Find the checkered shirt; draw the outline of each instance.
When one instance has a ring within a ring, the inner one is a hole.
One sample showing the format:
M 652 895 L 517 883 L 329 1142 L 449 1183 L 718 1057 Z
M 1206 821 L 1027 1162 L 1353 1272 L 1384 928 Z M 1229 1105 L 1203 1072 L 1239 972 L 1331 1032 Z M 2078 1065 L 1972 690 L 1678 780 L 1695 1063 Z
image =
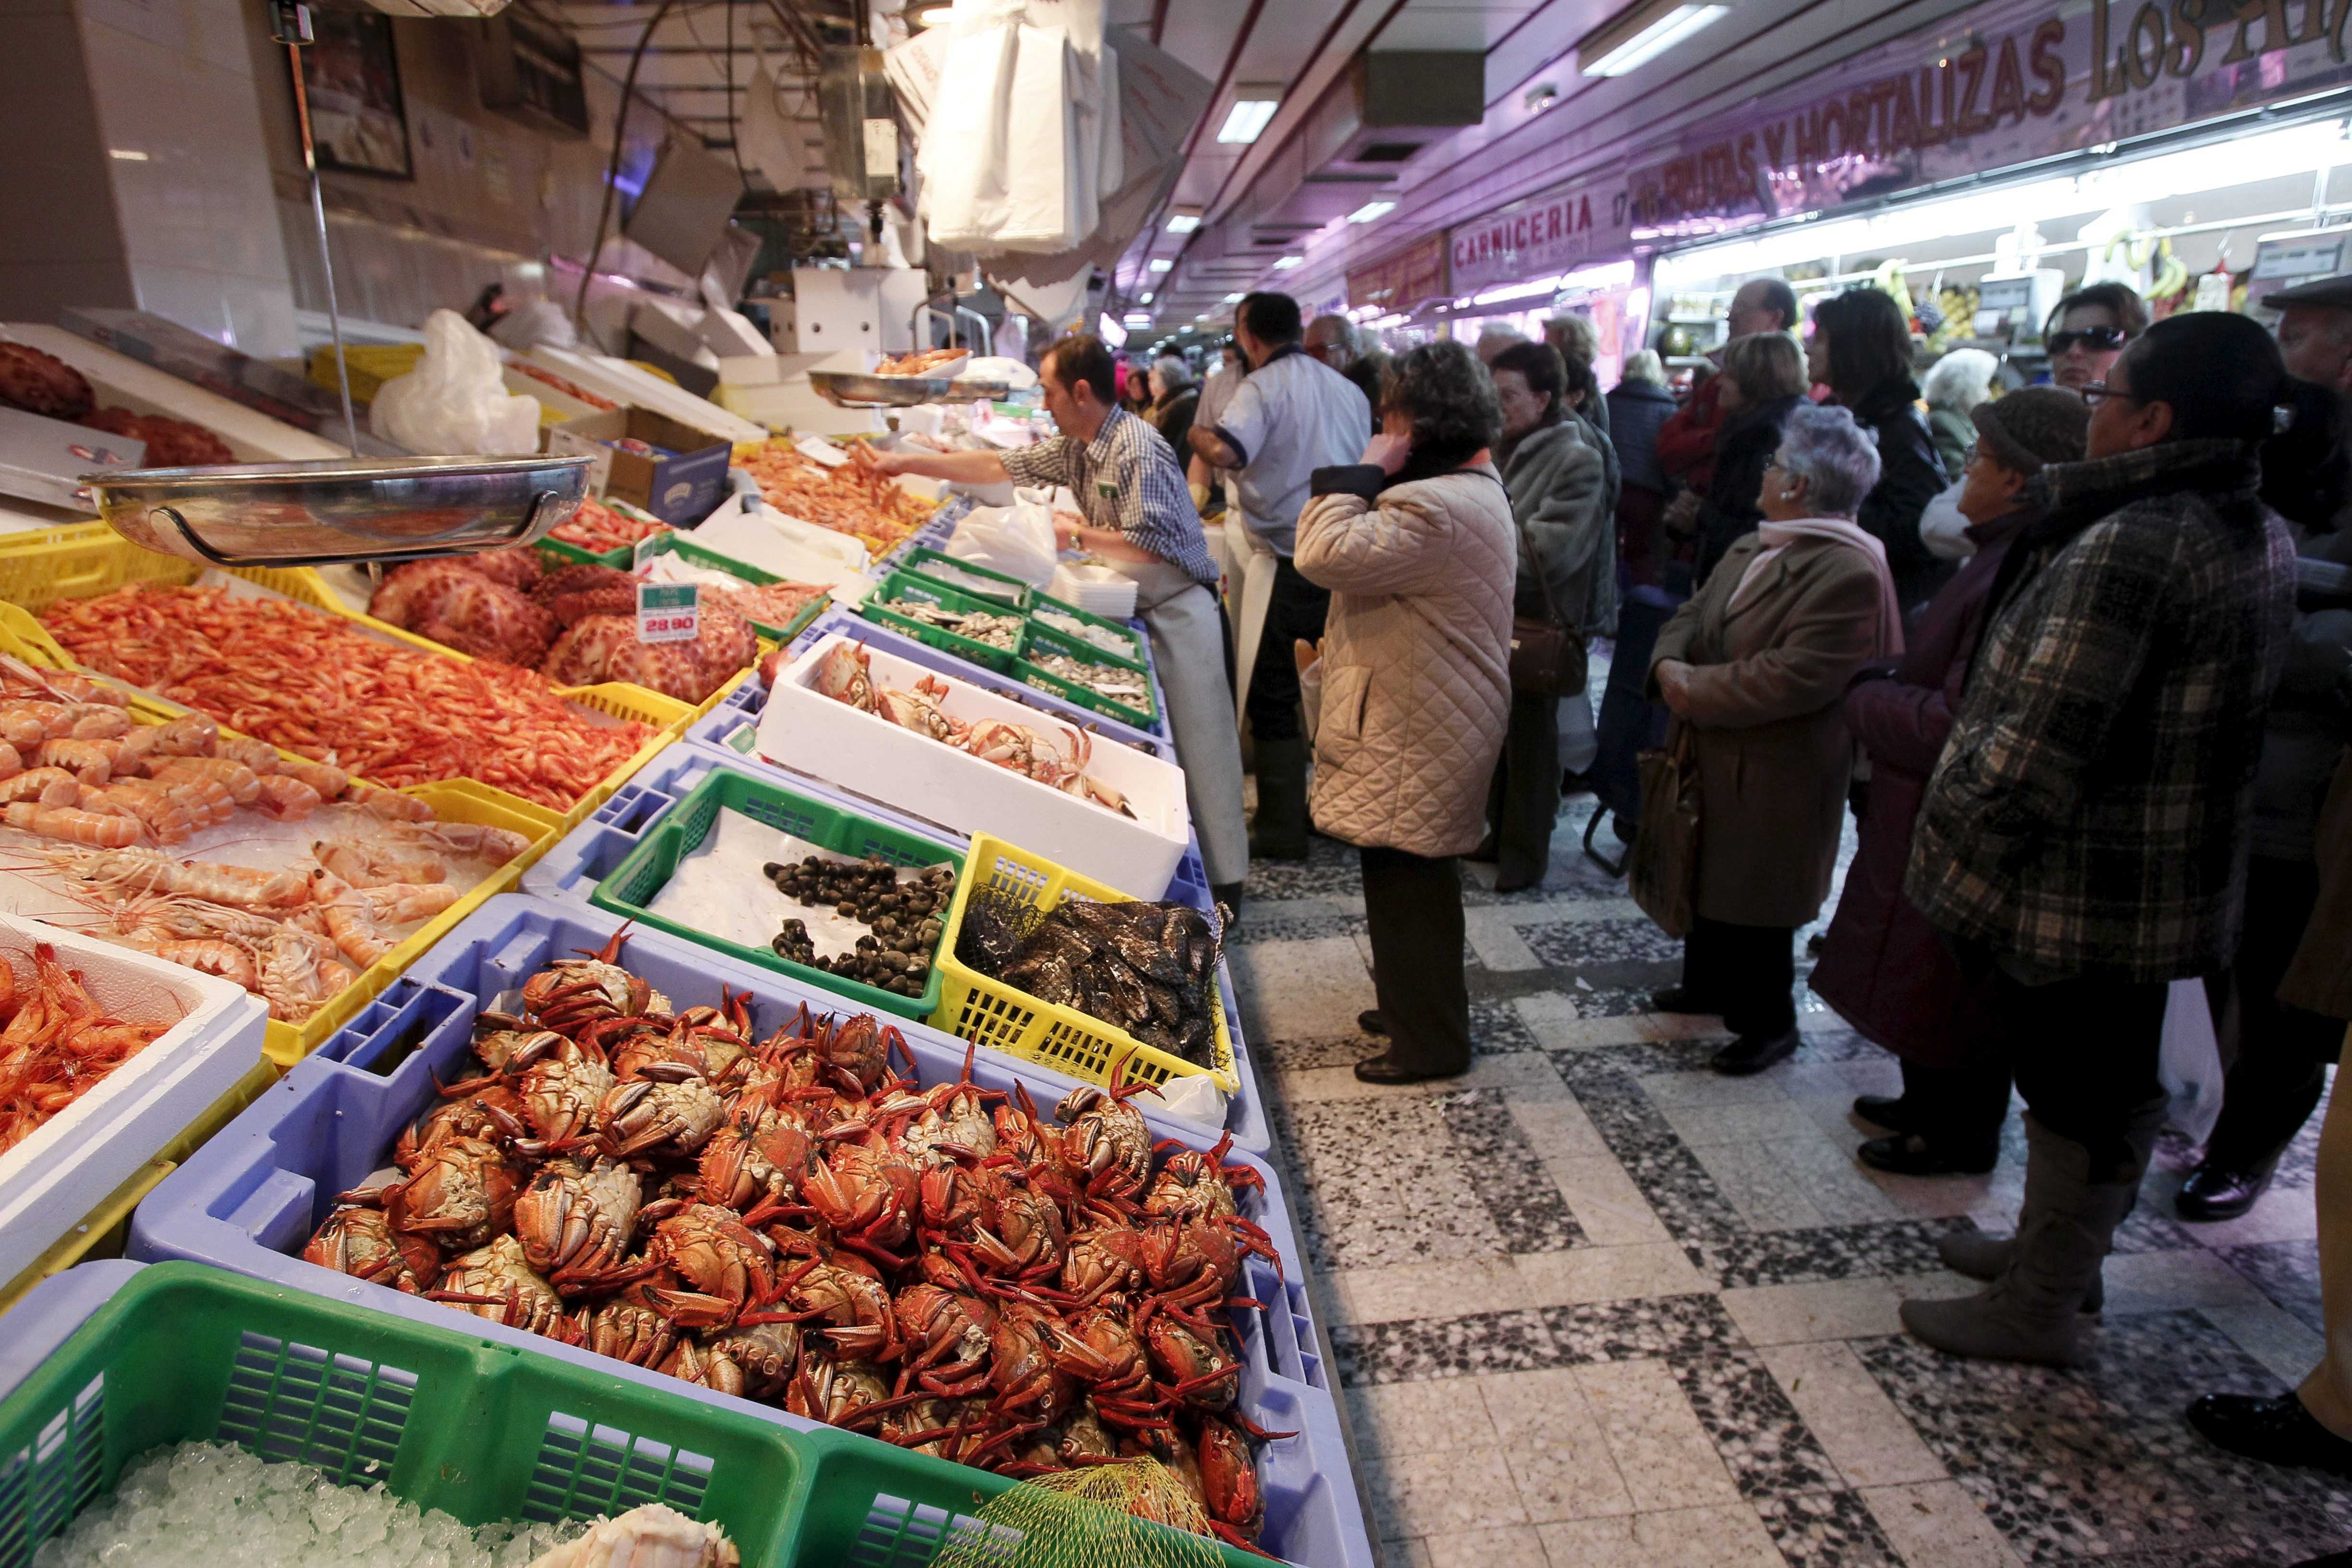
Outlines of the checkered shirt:
M 1114 409 L 1090 442 L 1066 436 L 1001 454 L 1013 482 L 1026 487 L 1068 486 L 1077 498 L 1091 526 L 1119 531 L 1129 542 L 1181 568 L 1196 582 L 1213 588 L 1219 580 L 1180 463 L 1163 437 L 1150 425 L 1122 409 Z

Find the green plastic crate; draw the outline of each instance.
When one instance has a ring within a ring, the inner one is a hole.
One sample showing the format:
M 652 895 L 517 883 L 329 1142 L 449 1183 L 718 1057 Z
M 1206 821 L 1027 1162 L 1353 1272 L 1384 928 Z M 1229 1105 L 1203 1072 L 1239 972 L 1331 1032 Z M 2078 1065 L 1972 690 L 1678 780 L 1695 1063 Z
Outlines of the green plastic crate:
M 755 586 L 769 585 L 787 579 L 698 544 L 688 536 L 674 530 L 648 537 L 633 547 L 633 556 L 624 568 L 640 565 L 657 554 L 672 554 L 691 564 L 722 572 Z M 820 595 L 809 602 L 785 625 L 754 619 L 749 622 L 756 634 L 780 645 L 789 642 L 833 604 L 829 595 Z
M 702 843 L 726 807 L 841 854 L 859 858 L 877 856 L 901 867 L 926 867 L 944 862 L 961 871 L 964 856 L 940 844 L 860 816 L 851 811 L 723 768 L 713 771 L 646 831 L 637 847 L 590 895 L 595 906 L 737 959 L 821 988 L 864 1006 L 912 1019 L 928 1019 L 940 1005 L 942 980 L 936 958 L 921 994 L 910 998 L 784 959 L 769 948 L 745 946 L 650 912 L 647 907 L 673 877 L 680 861 Z
M 1009 1529 L 974 1517 L 986 1501 L 1019 1484 L 1010 1479 L 826 1428 L 804 1435 L 817 1456 L 792 1568 L 929 1568 L 950 1544 L 977 1548 L 1006 1563 L 1020 1538 Z M 1265 1568 L 1268 1560 L 1225 1544 L 1137 1521 L 1133 1527 L 1137 1550 L 1121 1561 L 1189 1563 L 1217 1560 L 1229 1568 Z
M 267 1459 L 310 1463 L 344 1483 L 383 1483 L 390 1493 L 476 1526 L 501 1519 L 559 1522 L 659 1502 L 720 1526 L 740 1547 L 746 1568 L 782 1568 L 793 1562 L 816 1456 L 803 1436 L 775 1424 L 438 1327 L 251 1280 L 192 1262 L 153 1264 L 125 1283 L 0 1405 L 0 1568 L 26 1568 L 37 1547 L 114 1486 L 125 1466 L 151 1448 L 187 1441 L 232 1441 Z
M 548 559 L 548 569 L 551 571 L 569 564 L 600 564 L 626 572 L 631 566 L 634 546 L 625 545 L 607 552 L 596 552 L 551 538 L 542 538 L 531 546 Z
M 991 592 L 982 596 L 993 599 L 1001 597 L 1007 607 L 1017 612 L 1028 609 L 1037 593 L 1030 584 L 1012 575 L 953 557 L 932 548 L 917 546 L 899 563 L 899 570 L 912 572 L 941 586 L 957 592 L 971 594 L 978 592 L 935 574 L 926 568 L 940 563 L 960 572 L 1003 584 L 1003 593 Z
M 1155 729 L 1160 716 L 1145 667 L 1119 659 L 1086 642 L 1031 621 L 1024 626 L 1020 657 L 1013 673 L 1027 684 L 1138 729 Z M 1029 656 L 1034 648 L 1063 654 L 1079 662 L 1109 668 L 1141 676 L 1145 694 L 1140 707 L 1109 699 L 1089 688 L 1054 675 L 1033 663 Z
M 1017 648 L 1004 649 L 952 633 L 880 607 L 882 601 L 895 599 L 934 604 L 950 611 L 1018 616 L 1019 612 L 1002 603 L 970 595 L 912 573 L 898 571 L 887 574 L 858 607 L 863 616 L 900 631 L 929 646 L 1000 674 L 1013 673 Z
M 1129 650 L 1125 655 L 1116 655 L 1108 647 L 1096 649 L 1097 655 L 1121 658 L 1140 668 L 1145 666 L 1145 654 L 1140 641 L 1133 628 L 1120 622 L 1083 609 L 1040 592 L 1034 595 L 1028 606 L 1028 613 L 1033 618 L 1039 609 L 1051 609 L 1115 635 L 1124 641 Z M 1048 626 L 1043 629 L 1053 632 L 1056 629 Z

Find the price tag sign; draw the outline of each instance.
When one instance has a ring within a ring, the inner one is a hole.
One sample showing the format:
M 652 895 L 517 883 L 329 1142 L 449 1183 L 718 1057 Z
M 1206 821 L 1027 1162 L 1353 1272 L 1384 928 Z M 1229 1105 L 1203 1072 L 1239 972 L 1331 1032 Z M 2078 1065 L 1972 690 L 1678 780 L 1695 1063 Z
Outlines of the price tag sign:
M 804 436 L 795 443 L 796 449 L 813 460 L 830 468 L 851 461 L 849 453 L 835 443 L 820 436 Z
M 698 634 L 698 584 L 642 582 L 637 586 L 637 641 L 653 644 L 695 640 Z

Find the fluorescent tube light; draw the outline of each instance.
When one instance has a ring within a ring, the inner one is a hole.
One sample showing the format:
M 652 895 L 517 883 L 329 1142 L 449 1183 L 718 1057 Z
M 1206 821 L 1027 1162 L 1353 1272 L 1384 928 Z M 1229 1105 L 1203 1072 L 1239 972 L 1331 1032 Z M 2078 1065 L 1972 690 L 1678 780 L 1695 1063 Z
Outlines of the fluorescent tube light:
M 1580 68 L 1584 76 L 1615 77 L 1628 74 L 1727 15 L 1728 5 L 1711 4 L 1689 4 L 1676 7 Z

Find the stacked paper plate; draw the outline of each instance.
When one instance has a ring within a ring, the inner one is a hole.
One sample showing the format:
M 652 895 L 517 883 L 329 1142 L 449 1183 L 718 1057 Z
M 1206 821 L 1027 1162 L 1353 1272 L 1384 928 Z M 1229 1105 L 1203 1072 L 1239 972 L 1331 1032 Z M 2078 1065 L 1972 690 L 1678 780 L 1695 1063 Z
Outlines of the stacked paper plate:
M 1127 619 L 1134 616 L 1137 588 L 1136 581 L 1108 567 L 1094 564 L 1064 563 L 1057 565 L 1048 594 L 1090 613 L 1116 619 Z

